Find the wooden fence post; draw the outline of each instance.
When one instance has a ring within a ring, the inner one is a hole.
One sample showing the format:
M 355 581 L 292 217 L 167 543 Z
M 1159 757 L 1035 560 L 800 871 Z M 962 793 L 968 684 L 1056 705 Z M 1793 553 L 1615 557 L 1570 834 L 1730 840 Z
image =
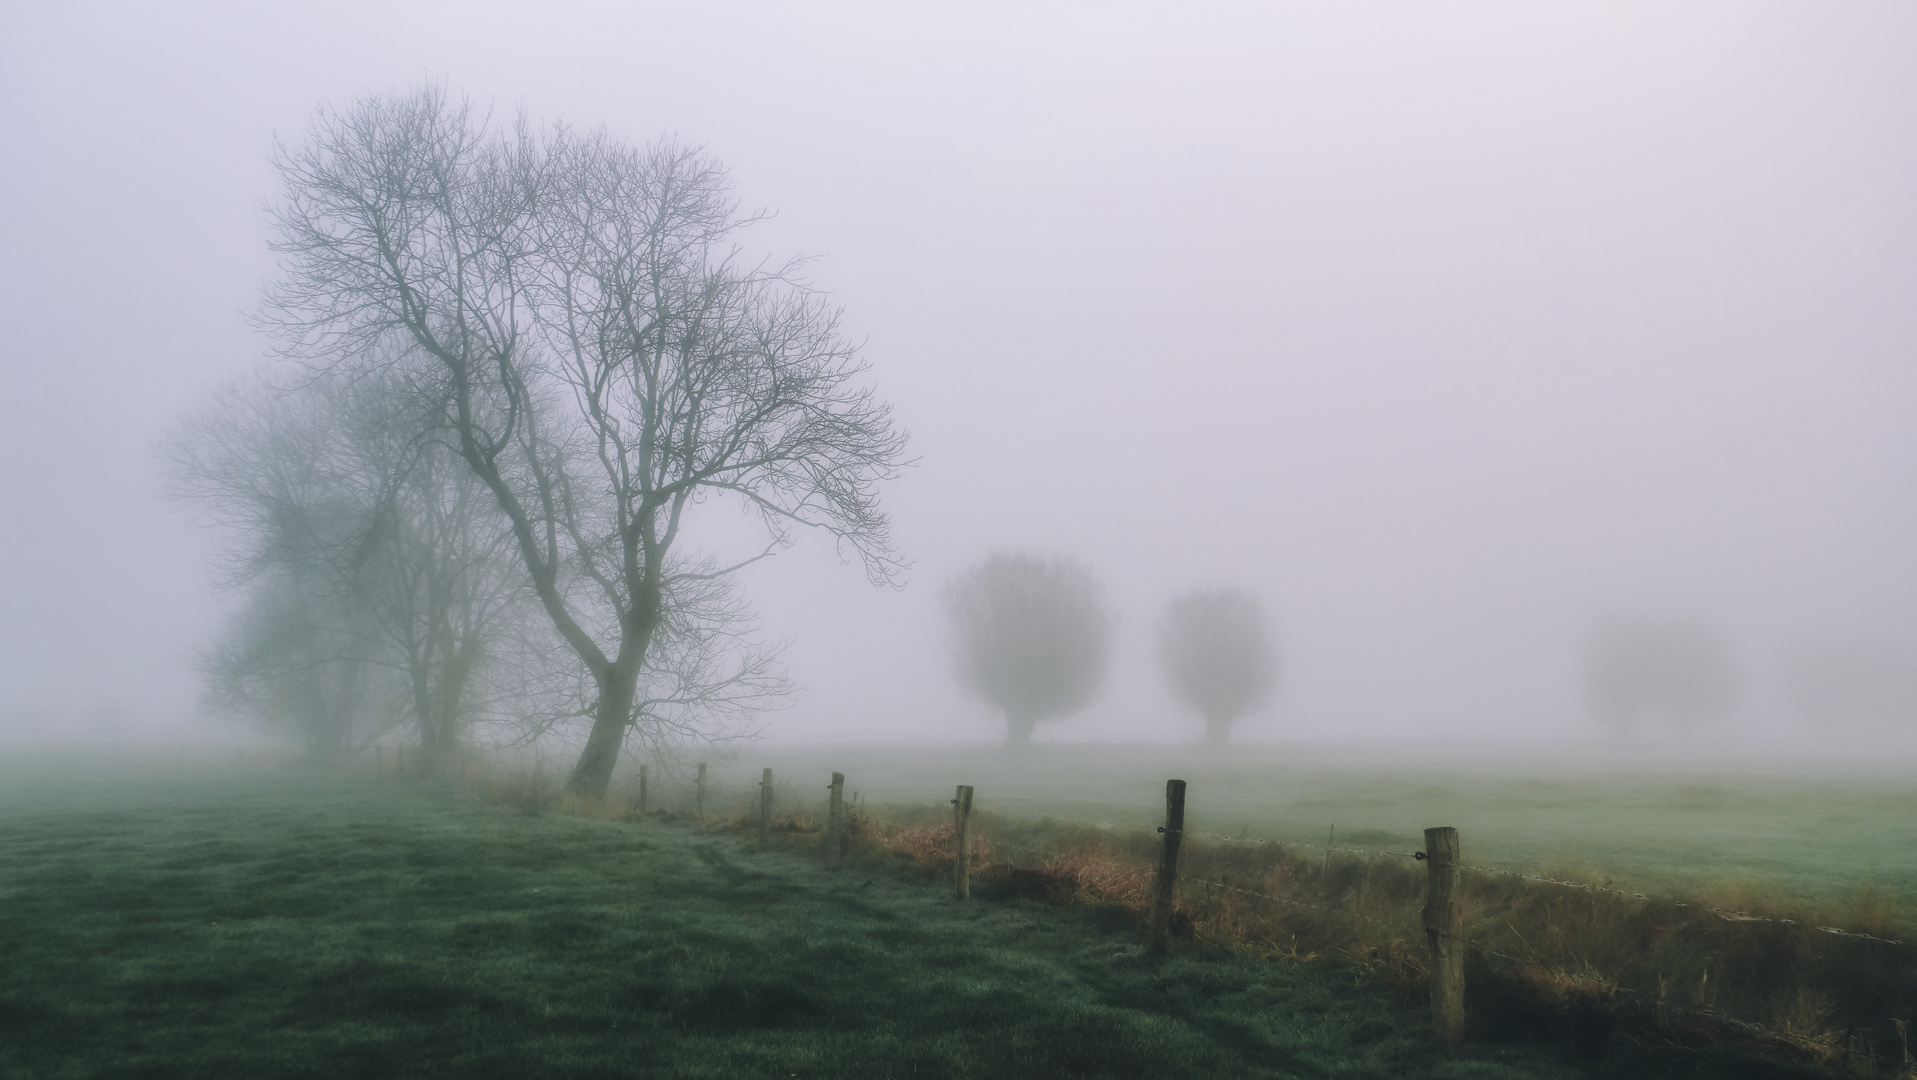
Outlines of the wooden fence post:
M 1460 847 L 1457 829 L 1450 826 L 1425 829 L 1426 860 L 1428 867 L 1428 887 L 1422 918 L 1428 941 L 1431 1012 L 1435 1033 L 1441 1042 L 1454 1043 L 1462 1037 L 1464 1026 L 1464 963 L 1463 918 L 1457 895 L 1461 880 Z
M 376 776 L 384 776 L 384 771 L 383 746 L 376 746 Z
M 843 803 L 844 775 L 834 771 L 829 789 L 829 801 L 826 843 L 826 864 L 829 869 L 837 869 L 841 866 L 843 851 Z
M 706 776 L 706 763 L 700 761 L 697 765 L 695 800 L 695 805 L 698 831 L 702 833 L 705 826 L 704 806 L 705 800 Z
M 638 778 L 638 798 L 637 802 L 638 812 L 642 816 L 647 812 L 648 790 L 648 766 L 642 763 L 639 767 Z
M 961 901 L 969 899 L 969 818 L 973 801 L 974 787 L 970 785 L 958 785 L 953 803 L 955 808 L 954 827 L 955 849 L 954 881 L 956 898 Z
M 769 844 L 769 831 L 773 792 L 773 769 L 765 768 L 762 773 L 759 814 L 759 847 L 761 851 L 766 850 Z
M 1164 956 L 1168 951 L 1171 918 L 1175 899 L 1178 855 L 1182 841 L 1186 784 L 1185 780 L 1171 779 L 1166 784 L 1166 825 L 1160 830 L 1164 835 L 1160 861 L 1157 872 L 1147 954 L 1153 956 Z

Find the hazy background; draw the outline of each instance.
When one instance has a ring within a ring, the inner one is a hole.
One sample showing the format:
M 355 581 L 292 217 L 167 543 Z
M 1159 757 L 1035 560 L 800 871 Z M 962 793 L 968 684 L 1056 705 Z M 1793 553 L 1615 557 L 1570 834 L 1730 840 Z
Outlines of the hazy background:
M 1786 733 L 1764 678 L 1775 651 L 1804 636 L 1864 639 L 1917 655 L 1917 8 L 1906 4 L 1606 3 L 1581 4 L 1022 5 L 644 4 L 5 5 L 0 20 L 0 732 L 108 735 L 190 722 L 198 684 L 183 662 L 223 610 L 207 586 L 209 538 L 164 500 L 152 444 L 220 378 L 259 362 L 264 346 L 243 324 L 272 268 L 260 204 L 274 195 L 273 138 L 300 139 L 315 104 L 440 78 L 480 100 L 640 138 L 676 131 L 731 164 L 745 201 L 778 209 L 752 243 L 813 254 L 923 461 L 887 493 L 911 579 L 903 591 L 875 590 L 816 539 L 753 572 L 748 589 L 808 693 L 772 727 L 781 739 L 995 739 L 1003 726 L 953 689 L 937 589 L 995 547 L 1071 551 L 1099 570 L 1121 621 L 1113 678 L 1099 705 L 1054 729 L 1054 738 L 1189 739 L 1200 725 L 1172 709 L 1150 657 L 1151 630 L 1166 599 L 1195 584 L 1244 584 L 1275 612 L 1286 666 L 1278 708 L 1238 726 L 1244 740 L 1596 736 L 1578 701 L 1574 645 L 1588 618 L 1604 609 L 1703 616 L 1732 635 L 1752 673 L 1741 730 L 1775 741 Z

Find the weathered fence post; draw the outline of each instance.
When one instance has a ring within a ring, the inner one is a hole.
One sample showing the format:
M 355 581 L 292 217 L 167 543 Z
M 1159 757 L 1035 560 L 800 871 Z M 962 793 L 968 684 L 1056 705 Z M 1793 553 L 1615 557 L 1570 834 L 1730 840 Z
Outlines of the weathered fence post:
M 759 848 L 763 851 L 769 846 L 769 831 L 773 792 L 773 769 L 765 768 L 762 773 L 759 814 Z
M 1147 955 L 1162 956 L 1167 954 L 1171 919 L 1175 898 L 1178 856 L 1182 840 L 1186 784 L 1185 780 L 1173 779 L 1166 782 L 1166 825 L 1160 830 L 1164 836 L 1156 879 Z
M 826 840 L 826 864 L 829 869 L 840 868 L 843 852 L 843 803 L 844 775 L 834 771 L 829 789 L 829 801 Z
M 956 898 L 961 901 L 969 899 L 969 819 L 975 789 L 970 785 L 957 785 L 954 803 L 954 833 L 955 851 L 954 881 Z
M 705 824 L 704 808 L 706 781 L 706 763 L 700 761 L 697 765 L 695 800 L 695 806 L 698 832 L 703 832 Z
M 1429 980 L 1433 1026 L 1439 1041 L 1450 1043 L 1462 1038 L 1464 1026 L 1464 963 L 1463 918 L 1457 895 L 1461 880 L 1460 847 L 1457 830 L 1449 826 L 1425 829 L 1425 854 L 1428 867 L 1428 888 L 1422 919 L 1429 946 Z
M 637 804 L 638 812 L 642 816 L 647 812 L 648 790 L 648 766 L 642 763 L 639 767 L 638 778 L 638 795 Z
M 383 746 L 376 746 L 376 776 L 384 776 Z

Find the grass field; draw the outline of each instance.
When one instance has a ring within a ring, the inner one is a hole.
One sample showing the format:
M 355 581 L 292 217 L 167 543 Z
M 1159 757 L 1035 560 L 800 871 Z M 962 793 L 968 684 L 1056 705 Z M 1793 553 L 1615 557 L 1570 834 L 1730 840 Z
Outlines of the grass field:
M 733 763 L 713 766 L 713 802 L 749 793 L 761 767 L 772 766 L 785 778 L 784 799 L 819 807 L 830 770 L 845 772 L 848 786 L 876 806 L 942 805 L 958 782 L 977 786 L 976 806 L 1018 817 L 1058 816 L 1150 827 L 1162 822 L 1164 780 L 1188 779 L 1188 825 L 1194 830 L 1324 844 L 1334 827 L 1338 844 L 1415 851 L 1427 826 L 1457 826 L 1467 860 L 1527 872 L 1572 868 L 1648 891 L 1722 891 L 1836 908 L 1862 902 L 1875 922 L 1917 895 L 1917 846 L 1908 843 L 1917 808 L 1917 771 L 1886 764 L 1864 770 L 1770 760 L 1731 765 L 1699 754 L 1648 758 L 1571 747 L 1557 754 L 1498 760 L 1460 750 L 1234 748 L 1224 756 L 1178 747 L 1039 747 L 1023 760 L 990 748 L 891 749 L 747 747 Z M 665 797 L 686 800 L 682 787 Z
M 1272 963 L 1188 946 L 1166 964 L 1144 961 L 1130 918 L 1100 908 L 1044 906 L 1006 894 L 960 906 L 925 878 L 860 866 L 828 874 L 809 851 L 753 852 L 730 836 L 700 836 L 674 823 L 594 820 L 479 803 L 455 790 L 274 768 L 147 773 L 131 769 L 89 783 L 46 769 L 0 777 L 0 1076 L 906 1077 L 910 1076 L 1395 1077 L 1762 1076 L 1755 1064 L 1619 1040 L 1602 1061 L 1580 1061 L 1555 1042 L 1511 1034 L 1444 1053 L 1429 1047 L 1419 1004 L 1337 968 Z

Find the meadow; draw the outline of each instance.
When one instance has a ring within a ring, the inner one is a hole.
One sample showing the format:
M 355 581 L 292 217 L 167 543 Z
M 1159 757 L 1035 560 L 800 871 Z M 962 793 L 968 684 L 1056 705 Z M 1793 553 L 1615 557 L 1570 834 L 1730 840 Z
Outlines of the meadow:
M 1148 828 L 1162 824 L 1165 779 L 1188 780 L 1188 828 L 1223 835 L 1410 851 L 1422 846 L 1422 829 L 1443 824 L 1459 828 L 1465 860 L 1530 873 L 1564 869 L 1646 892 L 1733 891 L 1782 903 L 1870 906 L 1876 921 L 1917 895 L 1917 847 L 1907 842 L 1917 811 L 1917 770 L 1895 761 L 1863 765 L 1770 758 L 1727 759 L 1703 751 L 1620 752 L 1576 746 L 1518 754 L 1474 747 L 1235 747 L 1220 755 L 1189 746 L 1039 746 L 1029 755 L 1009 756 L 996 748 L 747 747 L 734 760 L 711 765 L 712 804 L 750 800 L 762 766 L 776 769 L 783 803 L 819 812 L 830 771 L 845 772 L 847 787 L 881 812 L 944 804 L 956 783 L 974 784 L 977 807 L 1017 818 L 1060 818 Z M 666 798 L 690 805 L 689 772 L 682 769 L 657 786 Z
M 703 834 L 672 815 L 560 814 L 515 786 L 438 784 L 262 763 L 145 767 L 124 758 L 90 764 L 67 758 L 0 768 L 0 1076 L 777 1076 L 1504 1077 L 1749 1076 L 1773 1071 L 1750 1061 L 1622 1036 L 1589 1060 L 1559 1040 L 1506 1029 L 1447 1052 L 1430 1045 L 1418 995 L 1336 965 L 1279 963 L 1186 938 L 1168 963 L 1142 958 L 1135 919 L 1118 905 L 1052 903 L 987 875 L 974 902 L 958 905 L 938 879 L 863 849 L 838 873 L 821 868 L 815 838 L 794 823 L 769 853 L 718 826 Z
M 1917 1010 L 1917 933 L 1906 913 L 1914 872 L 1905 838 L 1913 791 L 1893 761 L 1841 769 L 1809 762 L 1607 752 L 1513 758 L 1459 748 L 1312 752 L 1241 748 L 1222 754 L 1158 747 L 1045 750 L 1016 760 L 992 753 L 886 756 L 842 749 L 786 762 L 794 776 L 822 776 L 826 761 L 842 762 L 873 840 L 928 864 L 949 864 L 942 800 L 910 801 L 907 791 L 932 789 L 940 773 L 974 780 L 984 858 L 1039 876 L 1045 895 L 1146 908 L 1165 776 L 1187 779 L 1186 845 L 1181 860 L 1183 914 L 1196 937 L 1292 962 L 1335 962 L 1407 986 L 1423 978 L 1423 867 L 1414 860 L 1426 825 L 1455 825 L 1462 834 L 1468 1001 L 1481 1026 L 1546 1026 L 1583 1045 L 1600 1046 L 1617 1029 L 1744 1044 L 1853 1075 L 1917 1076 L 1909 1035 Z

